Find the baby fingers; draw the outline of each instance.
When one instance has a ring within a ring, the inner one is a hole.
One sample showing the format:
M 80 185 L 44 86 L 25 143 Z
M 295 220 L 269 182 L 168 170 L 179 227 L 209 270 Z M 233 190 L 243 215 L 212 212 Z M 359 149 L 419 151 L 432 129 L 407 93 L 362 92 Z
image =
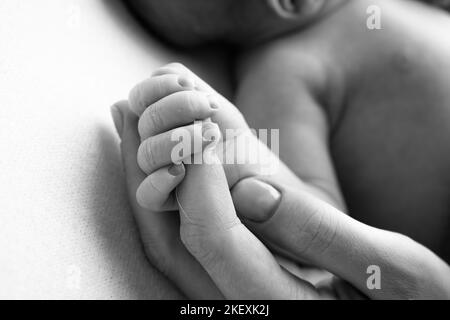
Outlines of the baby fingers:
M 179 163 L 195 154 L 200 154 L 211 143 L 219 139 L 215 133 L 218 132 L 217 125 L 211 122 L 197 122 L 195 124 L 174 129 L 149 138 L 142 142 L 138 150 L 137 159 L 138 164 L 142 171 L 149 174 L 165 166 L 175 163 Z
M 171 63 L 156 70 L 149 79 L 143 81 L 136 85 L 131 91 L 129 95 L 129 101 L 131 110 L 139 116 L 141 115 L 148 106 L 165 97 L 174 93 L 187 90 L 195 90 L 210 94 L 217 93 L 212 88 L 186 67 L 178 63 Z
M 188 76 L 173 74 L 165 74 L 167 75 L 154 76 L 139 83 L 132 89 L 129 95 L 129 100 L 130 108 L 136 115 L 140 116 L 148 106 L 169 95 L 180 91 L 189 90 L 193 90 L 195 86 L 194 82 L 187 77 Z
M 172 192 L 184 178 L 185 174 L 184 164 L 175 164 L 177 165 L 167 166 L 157 170 L 148 176 L 139 186 L 136 193 L 136 199 L 140 206 L 146 209 L 158 212 L 163 211 L 172 211 L 178 208 L 175 197 Z
M 154 71 L 152 74 L 153 77 L 157 76 L 166 75 L 178 75 L 184 77 L 184 79 L 188 79 L 190 82 L 194 83 L 194 87 L 198 90 L 214 94 L 215 90 L 187 67 L 180 63 L 174 62 L 176 63 L 170 63 L 163 66 Z
M 142 140 L 146 139 L 157 134 L 194 122 L 196 120 L 202 120 L 211 117 L 214 112 L 218 108 L 213 98 L 208 96 L 201 92 L 197 91 L 182 91 L 167 96 L 149 106 L 143 113 L 139 120 L 138 129 Z

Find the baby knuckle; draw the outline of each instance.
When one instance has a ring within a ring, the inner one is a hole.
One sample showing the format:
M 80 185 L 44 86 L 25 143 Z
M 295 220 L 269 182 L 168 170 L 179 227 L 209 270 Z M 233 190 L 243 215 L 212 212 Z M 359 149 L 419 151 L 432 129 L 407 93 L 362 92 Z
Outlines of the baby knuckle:
M 163 98 L 173 93 L 174 92 L 176 92 L 179 86 L 179 75 L 168 73 L 169 74 L 164 74 L 159 76 L 154 79 L 154 84 L 155 88 L 153 90 L 158 93 L 158 98 Z
M 153 168 L 155 168 L 156 164 L 156 161 L 154 151 L 153 143 L 151 139 L 148 139 L 142 143 L 139 147 L 138 152 L 138 164 L 141 169 L 142 170 L 148 174 L 152 172 Z
M 153 92 L 155 97 L 164 97 L 167 90 L 166 91 L 167 86 L 166 77 L 162 76 L 161 76 L 153 79 L 151 89 Z
M 147 138 L 148 132 L 148 125 L 146 119 L 143 117 L 141 117 L 138 122 L 138 132 L 141 138 L 142 139 L 143 139 Z
M 138 131 L 142 139 L 146 139 L 149 137 L 147 136 L 149 132 L 153 132 L 158 130 L 159 122 L 155 117 L 159 116 L 154 114 L 157 113 L 157 108 L 155 104 L 153 104 L 144 111 L 138 122 Z
M 139 111 L 141 108 L 142 88 L 142 84 L 137 84 L 136 86 L 132 88 L 129 94 L 129 103 L 131 110 L 133 110 L 135 112 L 139 112 Z
M 179 107 L 184 109 L 182 113 L 195 118 L 203 114 L 202 110 L 205 110 L 209 105 L 208 99 L 206 97 L 203 93 L 196 91 L 185 91 L 180 93 L 180 97 L 181 103 L 180 101 Z
M 161 115 L 160 109 L 160 105 L 157 101 L 147 109 L 147 114 L 148 120 L 150 125 L 154 131 L 158 131 L 160 127 L 161 128 L 164 127 L 164 120 L 162 116 Z
M 145 157 L 145 153 L 144 149 L 145 147 L 143 142 L 139 147 L 138 149 L 137 158 L 137 163 L 140 169 L 145 172 L 148 173 L 148 170 Z
M 199 92 L 193 91 L 186 91 L 184 95 L 184 105 L 186 109 L 187 112 L 192 114 L 196 114 L 199 109 L 199 107 L 203 105 L 205 102 L 205 98 Z
M 188 70 L 182 63 L 178 62 L 172 62 L 168 64 L 163 67 L 176 70 L 180 72 L 184 72 L 184 71 Z
M 145 152 L 146 159 L 148 164 L 151 169 L 155 168 L 157 164 L 155 153 L 156 153 L 155 150 L 156 145 L 151 141 L 154 141 L 150 139 L 146 145 L 145 150 L 146 154 Z
M 174 106 L 173 110 L 176 112 L 181 112 L 179 113 L 184 114 L 187 109 L 191 108 L 191 104 L 193 103 L 192 96 L 192 92 L 190 91 L 182 91 L 175 93 L 173 96 L 172 102 Z

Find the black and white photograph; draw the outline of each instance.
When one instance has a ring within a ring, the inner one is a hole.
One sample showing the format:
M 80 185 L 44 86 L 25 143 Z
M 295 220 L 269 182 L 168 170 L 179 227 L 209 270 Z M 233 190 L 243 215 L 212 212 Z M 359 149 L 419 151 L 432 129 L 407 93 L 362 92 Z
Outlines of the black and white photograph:
M 271 302 L 293 300 L 300 309 L 302 300 L 450 300 L 450 0 L 0 0 L 0 300 L 157 300 L 184 301 L 166 310 L 176 319 L 211 318 L 271 318 L 278 315 Z

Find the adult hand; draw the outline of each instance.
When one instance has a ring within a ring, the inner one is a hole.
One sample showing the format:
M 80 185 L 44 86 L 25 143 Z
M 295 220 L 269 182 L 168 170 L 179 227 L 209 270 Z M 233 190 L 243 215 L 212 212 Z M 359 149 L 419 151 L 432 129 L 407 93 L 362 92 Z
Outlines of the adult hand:
M 156 212 L 144 209 L 136 202 L 136 189 L 147 177 L 138 166 L 136 157 L 140 139 L 137 129 L 137 116 L 129 110 L 128 102 L 121 102 L 112 107 L 112 113 L 121 141 L 122 156 L 126 175 L 129 198 L 141 235 L 145 251 L 151 263 L 161 271 L 191 299 L 250 298 L 319 298 L 318 294 L 310 284 L 297 278 L 280 266 L 273 256 L 259 240 L 240 223 L 236 216 L 227 182 L 221 165 L 192 166 L 182 175 L 184 179 L 180 188 L 179 195 L 190 195 L 177 198 L 182 209 L 179 216 L 177 212 Z M 161 177 L 161 181 L 170 181 L 167 177 Z
M 182 246 L 179 235 L 178 206 L 173 191 L 185 176 L 184 165 L 174 165 L 170 161 L 166 161 L 174 144 L 169 141 L 170 133 L 156 135 L 155 131 L 169 130 L 171 125 L 175 126 L 191 122 L 195 119 L 202 119 L 211 116 L 210 105 L 203 96 L 199 97 L 199 91 L 188 92 L 180 80 L 186 80 L 185 73 L 191 74 L 191 79 L 196 79 L 196 85 L 202 90 L 210 93 L 214 92 L 209 86 L 187 69 L 179 64 L 172 64 L 155 71 L 152 79 L 145 81 L 135 88 L 130 95 L 130 104 L 122 102 L 112 108 L 113 116 L 119 133 L 122 137 L 122 147 L 124 162 L 127 172 L 131 201 L 139 224 L 152 224 L 153 228 L 142 226 L 141 231 L 145 247 L 150 260 L 180 287 L 190 298 L 214 298 L 205 287 L 210 287 L 204 280 L 194 276 L 196 286 L 191 286 L 185 278 L 180 280 L 182 272 L 181 267 L 189 259 L 195 261 Z M 228 102 L 223 102 L 223 106 L 215 115 L 214 121 L 218 123 L 222 130 L 239 125 L 248 128 L 236 108 Z M 258 166 L 250 165 L 223 165 L 230 186 L 246 176 L 258 174 Z M 281 166 L 274 177 L 290 185 L 304 185 L 285 167 Z M 323 277 L 323 273 L 307 269 L 300 272 L 313 281 Z M 292 270 L 290 261 L 282 261 L 283 265 Z M 260 142 L 255 138 L 255 145 L 260 149 Z M 140 115 L 139 124 L 134 128 L 138 119 L 135 114 Z M 208 123 L 202 123 L 203 130 Z M 136 146 L 142 142 L 140 149 Z M 141 166 L 136 168 L 136 162 Z M 198 103 L 193 104 L 194 98 Z M 161 102 L 154 103 L 162 98 Z M 171 252 L 176 251 L 176 256 Z M 295 267 L 295 272 L 300 271 Z M 195 136 L 196 131 L 192 131 Z
M 302 261 L 306 261 L 316 266 L 326 269 L 341 279 L 333 283 L 331 288 L 338 298 L 354 297 L 357 291 L 351 290 L 351 286 L 371 299 L 450 299 L 450 267 L 431 251 L 409 238 L 400 234 L 374 228 L 357 221 L 317 198 L 303 191 L 290 189 L 279 185 L 272 185 L 267 181 L 250 178 L 238 183 L 232 191 L 234 203 L 237 210 L 250 230 L 276 248 Z M 373 270 L 380 271 L 380 288 L 374 288 L 367 283 Z M 346 281 L 352 286 L 345 285 Z
M 157 213 L 142 209 L 136 202 L 135 193 L 138 186 L 146 177 L 137 166 L 136 152 L 140 142 L 136 124 L 138 118 L 130 112 L 126 103 L 121 103 L 112 109 L 122 121 L 117 126 L 122 139 L 122 151 L 130 199 L 146 252 L 151 262 L 170 278 L 189 298 L 280 299 L 361 298 L 360 291 L 370 298 L 392 299 L 433 298 L 450 298 L 450 268 L 432 252 L 410 239 L 401 235 L 373 228 L 358 222 L 305 191 L 294 190 L 253 178 L 242 180 L 232 190 L 233 199 L 237 210 L 249 229 L 239 223 L 221 164 L 189 166 L 181 185 L 178 200 L 181 211 L 181 220 L 176 213 Z M 301 261 L 306 261 L 330 271 L 341 279 L 316 287 L 292 275 L 280 266 L 265 246 L 248 229 L 257 234 L 269 245 Z M 372 291 L 367 285 L 369 266 L 377 266 L 381 272 L 381 289 Z
M 121 139 L 122 160 L 125 171 L 129 199 L 137 225 L 138 225 L 145 252 L 150 262 L 154 266 L 172 281 L 184 294 L 193 299 L 223 299 L 222 295 L 206 272 L 191 254 L 187 251 L 180 238 L 178 212 L 159 212 L 146 210 L 137 203 L 136 196 L 137 189 L 147 176 L 137 165 L 137 153 L 140 143 L 140 137 L 137 129 L 138 117 L 129 110 L 128 102 L 124 101 L 114 105 L 111 110 L 116 128 Z M 161 177 L 162 182 L 183 178 L 184 173 L 168 179 Z

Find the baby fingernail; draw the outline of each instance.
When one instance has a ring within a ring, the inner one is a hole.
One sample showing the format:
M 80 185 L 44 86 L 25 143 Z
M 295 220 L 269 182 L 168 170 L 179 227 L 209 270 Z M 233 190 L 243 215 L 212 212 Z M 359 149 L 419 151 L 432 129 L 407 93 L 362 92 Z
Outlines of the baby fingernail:
M 195 83 L 189 78 L 185 76 L 181 76 L 178 78 L 178 82 L 181 87 L 188 89 L 194 89 L 195 87 Z
M 122 113 L 119 108 L 115 105 L 113 105 L 110 110 L 111 111 L 111 115 L 113 119 L 114 124 L 119 137 L 121 137 L 123 128 L 123 117 Z
M 169 174 L 170 174 L 175 177 L 180 175 L 184 173 L 184 168 L 183 164 L 173 164 L 168 170 Z
M 203 141 L 208 142 L 215 142 L 219 141 L 220 137 L 220 131 L 217 124 L 210 122 L 208 122 L 203 124 L 202 129 L 202 135 Z

